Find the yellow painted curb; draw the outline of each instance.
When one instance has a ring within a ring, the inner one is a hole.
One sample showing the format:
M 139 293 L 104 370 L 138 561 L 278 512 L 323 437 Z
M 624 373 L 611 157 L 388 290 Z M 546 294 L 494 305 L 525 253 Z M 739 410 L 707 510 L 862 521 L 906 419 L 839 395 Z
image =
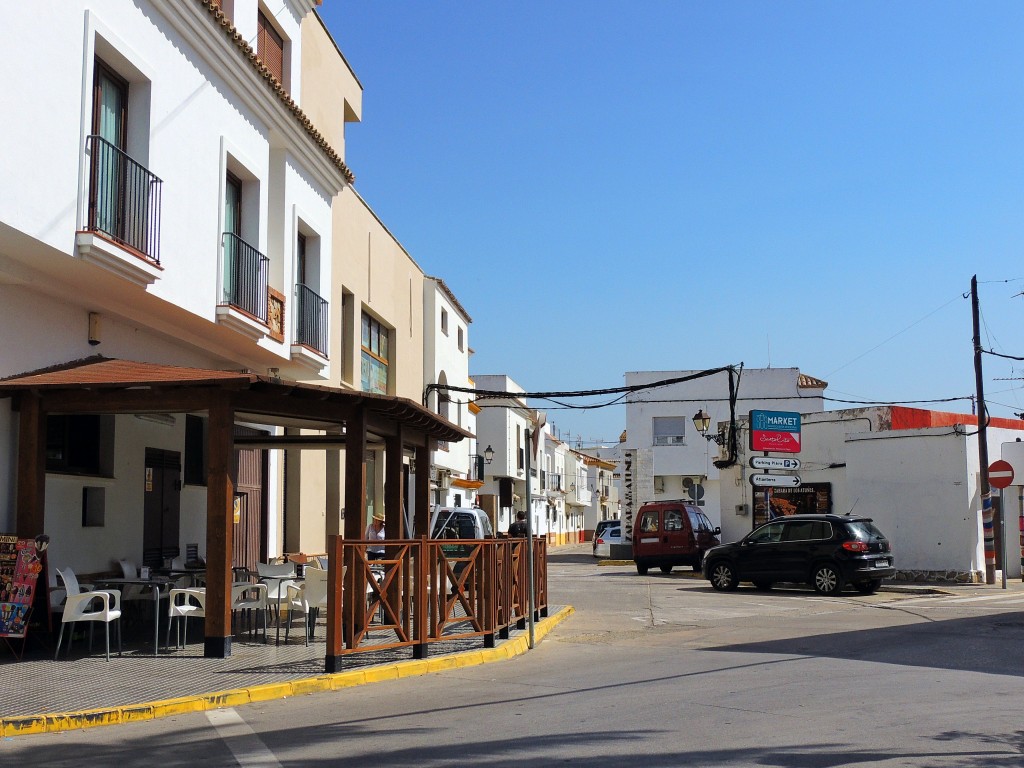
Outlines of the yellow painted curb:
M 112 725 L 280 699 L 298 695 L 332 691 L 370 683 L 405 678 L 511 659 L 528 651 L 528 637 L 521 635 L 504 642 L 498 647 L 424 659 L 406 660 L 378 667 L 327 674 L 280 683 L 275 683 L 136 704 L 74 712 L 31 715 L 0 718 L 0 737 L 59 732 L 105 725 Z M 534 624 L 534 638 L 537 643 L 556 626 L 575 612 L 571 605 Z

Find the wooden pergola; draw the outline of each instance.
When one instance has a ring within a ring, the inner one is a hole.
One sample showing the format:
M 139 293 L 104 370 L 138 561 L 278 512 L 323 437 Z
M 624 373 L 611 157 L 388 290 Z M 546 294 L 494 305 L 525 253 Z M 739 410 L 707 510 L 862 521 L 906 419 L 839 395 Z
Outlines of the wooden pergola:
M 385 457 L 385 529 L 404 532 L 402 537 L 428 536 L 430 454 L 437 441 L 457 441 L 473 435 L 408 399 L 286 381 L 250 373 L 191 368 L 97 357 L 0 380 L 0 397 L 13 397 L 13 410 L 18 413 L 19 432 L 17 466 L 17 535 L 30 538 L 45 532 L 46 416 L 60 414 L 207 413 L 207 575 L 205 656 L 225 657 L 231 654 L 231 604 L 234 486 L 232 453 L 237 443 L 259 448 L 345 448 L 344 506 L 348 510 L 366 510 L 366 453 L 369 439 L 383 442 Z M 235 422 L 325 430 L 332 434 L 295 437 L 235 438 Z M 403 457 L 407 448 L 411 450 L 417 469 L 413 491 L 414 531 L 404 531 Z M 363 514 L 347 514 L 342 534 L 347 539 L 363 538 Z

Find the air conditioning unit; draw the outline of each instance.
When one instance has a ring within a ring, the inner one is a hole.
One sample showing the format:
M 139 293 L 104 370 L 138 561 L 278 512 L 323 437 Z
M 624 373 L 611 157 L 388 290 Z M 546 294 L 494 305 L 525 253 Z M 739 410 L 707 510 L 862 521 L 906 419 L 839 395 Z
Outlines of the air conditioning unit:
M 694 482 L 692 478 L 688 476 L 684 476 L 682 479 L 682 486 L 684 489 L 688 489 L 693 486 L 693 482 Z
M 443 470 L 438 473 L 438 481 L 440 489 L 449 489 L 451 486 L 451 471 Z

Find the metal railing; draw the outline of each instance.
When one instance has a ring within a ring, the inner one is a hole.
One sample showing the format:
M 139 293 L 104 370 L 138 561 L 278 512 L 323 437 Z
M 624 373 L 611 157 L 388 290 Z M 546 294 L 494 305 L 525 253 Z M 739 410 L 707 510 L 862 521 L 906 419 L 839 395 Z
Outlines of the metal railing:
M 231 305 L 266 323 L 268 310 L 268 280 L 269 258 L 264 255 L 233 233 L 225 232 L 223 236 L 224 262 L 224 299 Z
M 86 227 L 88 231 L 100 233 L 116 243 L 129 248 L 159 265 L 160 220 L 162 181 L 110 142 L 97 135 L 89 135 L 87 139 L 87 151 L 90 157 L 89 174 L 89 194 Z
M 315 350 L 326 357 L 327 353 L 328 302 L 309 287 L 301 283 L 296 285 L 296 314 L 295 343 L 303 344 Z
M 355 542 L 332 536 L 329 545 L 330 579 L 335 583 L 334 598 L 329 597 L 327 648 L 328 668 L 334 660 L 346 655 L 400 647 L 411 647 L 415 658 L 427 656 L 429 644 L 480 637 L 485 647 L 493 647 L 497 638 L 507 638 L 511 627 L 525 628 L 529 610 L 529 578 L 526 539 L 448 540 L 421 539 L 385 540 L 385 557 L 373 561 L 367 558 L 366 547 L 379 542 Z M 546 543 L 544 538 L 534 537 L 534 619 L 548 615 Z M 341 610 L 331 612 L 331 599 Z

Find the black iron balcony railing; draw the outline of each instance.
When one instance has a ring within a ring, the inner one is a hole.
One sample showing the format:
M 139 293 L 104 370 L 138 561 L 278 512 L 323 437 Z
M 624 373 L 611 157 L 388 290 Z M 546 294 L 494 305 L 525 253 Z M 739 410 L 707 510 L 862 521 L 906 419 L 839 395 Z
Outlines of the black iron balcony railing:
M 90 231 L 99 233 L 119 244 L 134 250 L 155 263 L 159 263 L 160 217 L 162 181 L 111 143 L 97 135 L 87 136 L 87 147 L 91 158 L 89 173 L 89 196 L 86 228 Z
M 224 297 L 229 304 L 266 323 L 268 308 L 268 279 L 269 259 L 264 255 L 236 235 L 225 231 L 223 235 L 224 259 Z
M 296 323 L 295 342 L 309 347 L 327 357 L 328 302 L 307 286 L 302 284 L 296 284 Z

